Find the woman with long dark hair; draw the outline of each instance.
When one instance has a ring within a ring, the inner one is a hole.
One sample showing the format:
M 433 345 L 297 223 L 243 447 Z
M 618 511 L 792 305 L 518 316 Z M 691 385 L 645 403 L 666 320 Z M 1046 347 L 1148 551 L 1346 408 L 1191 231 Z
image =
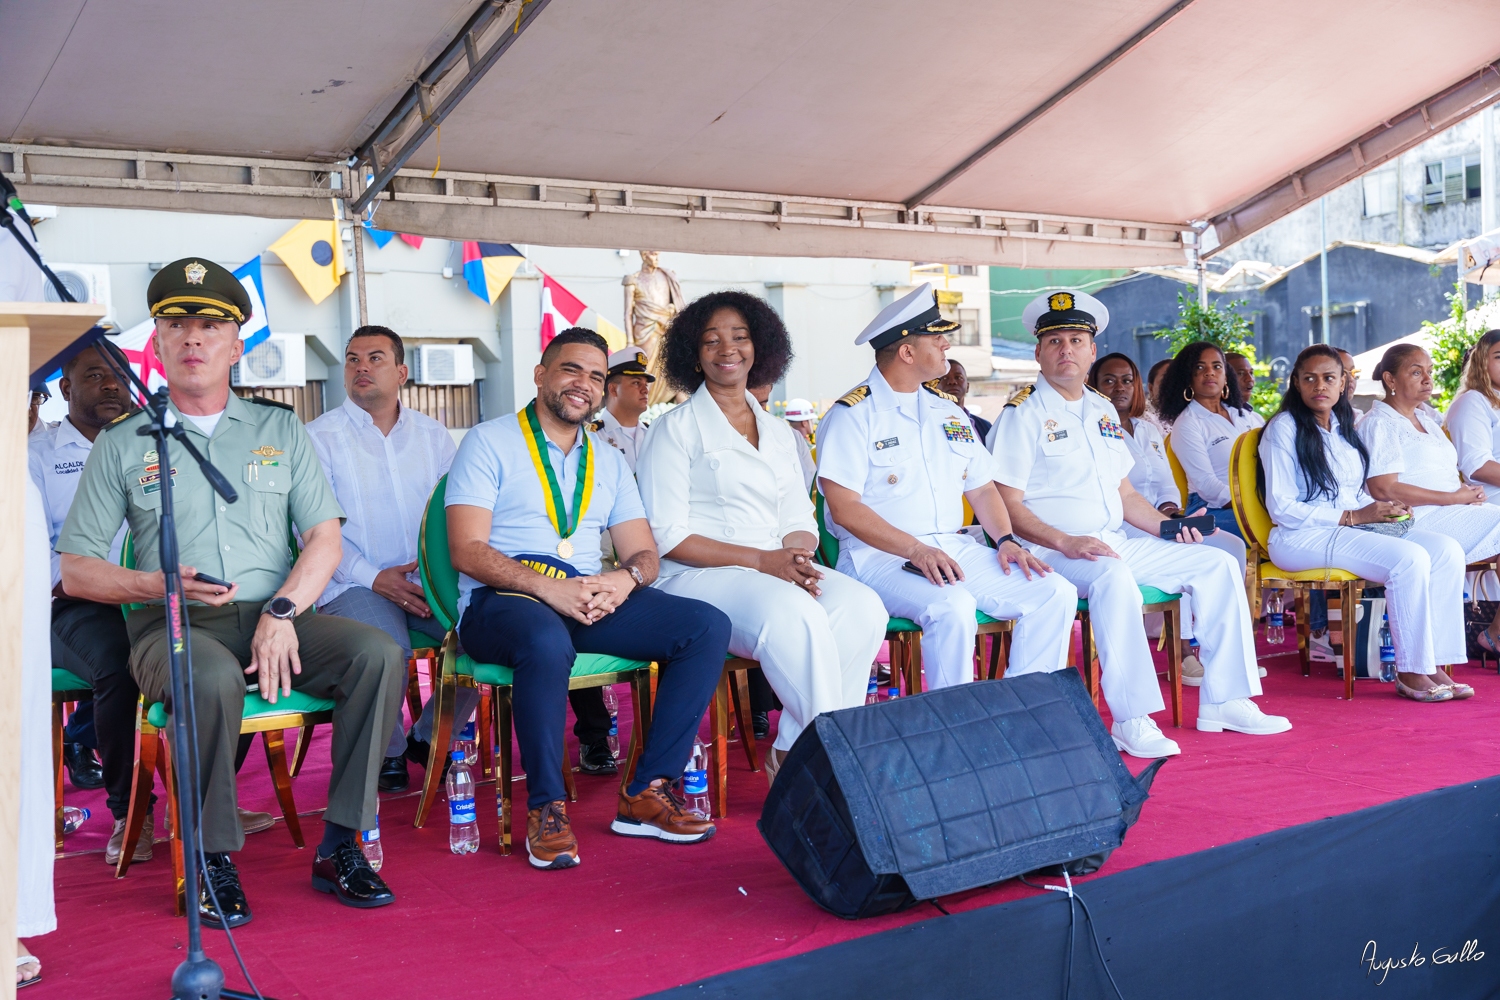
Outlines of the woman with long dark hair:
M 813 565 L 819 532 L 799 460 L 794 429 L 761 408 L 748 387 L 773 384 L 781 378 L 793 358 L 788 332 L 769 303 L 742 291 L 720 291 L 691 302 L 673 321 L 661 345 L 665 380 L 691 398 L 653 421 L 636 467 L 642 498 L 662 558 L 658 589 L 708 602 L 729 616 L 733 625 L 729 652 L 757 660 L 783 706 L 776 740 L 765 761 L 769 780 L 799 734 L 820 713 L 863 704 L 872 663 L 882 641 L 888 615 L 875 591 L 834 569 Z
M 1182 515 L 1181 498 L 1166 456 L 1162 435 L 1155 425 L 1143 419 L 1146 406 L 1139 370 L 1132 359 L 1121 353 L 1111 353 L 1097 360 L 1088 371 L 1087 384 L 1113 403 L 1125 436 L 1124 441 L 1134 461 L 1128 476 L 1133 487 L 1157 509 L 1171 517 Z M 1184 594 L 1182 600 L 1183 684 L 1201 686 L 1203 679 L 1203 665 L 1191 651 L 1192 621 L 1191 595 Z M 1227 532 L 1216 531 L 1203 537 L 1203 544 L 1224 550 L 1237 559 L 1242 579 L 1246 566 L 1246 545 L 1238 536 Z M 1146 534 L 1127 522 L 1122 526 L 1128 538 Z
M 1458 467 L 1467 482 L 1484 487 L 1490 504 L 1500 504 L 1500 329 L 1487 331 L 1470 350 L 1462 374 L 1463 387 L 1448 408 L 1444 424 L 1458 452 Z
M 1273 524 L 1268 546 L 1270 558 L 1279 567 L 1292 572 L 1330 566 L 1385 586 L 1388 615 L 1395 646 L 1398 695 L 1425 703 L 1472 696 L 1472 687 L 1455 683 L 1441 667 L 1466 662 L 1462 602 L 1465 554 L 1457 541 L 1410 520 L 1411 508 L 1404 503 L 1372 499 L 1365 489 L 1370 463 L 1369 452 L 1355 429 L 1353 409 L 1343 392 L 1346 371 L 1335 349 L 1319 343 L 1302 351 L 1294 364 L 1282 406 L 1264 430 L 1258 451 L 1265 471 L 1266 502 Z
M 1187 345 L 1176 356 L 1163 374 L 1159 403 L 1162 417 L 1172 424 L 1170 444 L 1184 470 L 1188 484 L 1188 510 L 1213 515 L 1219 528 L 1240 537 L 1241 531 L 1232 509 L 1228 473 L 1233 444 L 1239 435 L 1264 423 L 1247 405 L 1238 379 L 1228 365 L 1224 353 L 1215 345 L 1202 341 Z

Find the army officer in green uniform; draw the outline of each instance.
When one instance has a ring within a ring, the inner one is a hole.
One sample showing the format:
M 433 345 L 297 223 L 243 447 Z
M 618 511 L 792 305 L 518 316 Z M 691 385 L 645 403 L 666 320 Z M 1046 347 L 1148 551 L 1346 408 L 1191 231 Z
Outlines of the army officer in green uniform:
M 251 914 L 230 855 L 244 844 L 237 809 L 234 763 L 247 684 L 254 682 L 269 702 L 295 691 L 334 701 L 332 768 L 322 842 L 314 858 L 312 885 L 354 907 L 383 906 L 395 899 L 359 850 L 358 831 L 375 827 L 378 775 L 385 741 L 399 711 L 406 675 L 401 650 L 383 631 L 345 618 L 313 614 L 313 605 L 341 559 L 341 511 L 300 421 L 288 405 L 238 397 L 230 392 L 230 369 L 243 353 L 238 329 L 250 314 L 249 297 L 233 274 L 205 258 L 185 258 L 161 268 L 148 287 L 148 305 L 156 324 L 155 345 L 170 384 L 171 410 L 199 449 L 232 482 L 240 498 L 231 505 L 214 493 L 192 457 L 179 447 L 162 463 L 153 439 L 137 433 L 148 421 L 140 411 L 109 424 L 92 449 L 57 546 L 65 591 L 88 601 L 148 605 L 129 614 L 130 670 L 147 701 L 169 700 L 168 638 L 162 609 L 164 580 L 157 553 L 162 476 L 171 475 L 185 591 L 190 609 L 192 673 L 203 798 L 202 833 L 209 882 L 231 928 L 249 921 Z M 123 517 L 134 533 L 135 570 L 107 561 L 111 541 Z M 222 926 L 204 888 L 197 903 L 205 924 Z M 288 548 L 289 522 L 300 531 L 303 548 L 294 565 Z M 227 589 L 196 578 L 199 570 L 232 584 Z

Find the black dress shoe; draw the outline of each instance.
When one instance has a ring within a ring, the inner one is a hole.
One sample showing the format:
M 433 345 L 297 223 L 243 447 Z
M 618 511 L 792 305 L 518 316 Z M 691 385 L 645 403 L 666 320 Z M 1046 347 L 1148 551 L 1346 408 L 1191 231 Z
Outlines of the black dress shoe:
M 408 734 L 405 755 L 406 759 L 426 769 L 429 758 L 430 742 L 416 739 L 413 735 Z M 451 763 L 451 754 L 444 756 L 442 779 L 445 779 Z
M 393 757 L 384 757 L 378 779 L 378 789 L 383 792 L 398 792 L 406 790 L 409 784 L 409 776 L 406 757 L 398 755 Z
M 338 845 L 329 859 L 316 855 L 312 873 L 312 887 L 318 891 L 334 894 L 341 903 L 355 908 L 372 908 L 384 906 L 394 902 L 394 895 L 371 867 L 360 847 L 355 842 Z
M 252 917 L 245 895 L 241 886 L 239 872 L 227 853 L 210 853 L 206 855 L 207 868 L 201 875 L 198 904 L 200 920 L 204 926 L 222 930 L 226 924 L 231 930 L 249 923 Z M 209 894 L 210 885 L 213 891 L 213 899 Z M 214 898 L 218 904 L 218 910 L 214 906 Z
M 104 781 L 102 766 L 93 750 L 80 743 L 65 743 L 63 749 L 63 757 L 71 782 L 75 788 L 91 790 L 103 787 Z
M 764 739 L 769 735 L 770 730 L 769 717 L 769 713 L 764 711 L 756 711 L 752 713 L 752 727 L 754 736 L 757 740 Z
M 591 775 L 611 775 L 617 773 L 618 765 L 605 739 L 596 743 L 580 744 L 579 768 L 583 773 Z

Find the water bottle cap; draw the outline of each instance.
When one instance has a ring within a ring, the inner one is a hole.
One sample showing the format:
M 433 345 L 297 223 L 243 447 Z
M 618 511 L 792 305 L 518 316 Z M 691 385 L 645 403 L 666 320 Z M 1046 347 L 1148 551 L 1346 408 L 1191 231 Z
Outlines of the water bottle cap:
M 450 754 L 450 760 L 455 763 L 456 763 L 466 760 L 466 754 L 462 751 L 452 751 Z

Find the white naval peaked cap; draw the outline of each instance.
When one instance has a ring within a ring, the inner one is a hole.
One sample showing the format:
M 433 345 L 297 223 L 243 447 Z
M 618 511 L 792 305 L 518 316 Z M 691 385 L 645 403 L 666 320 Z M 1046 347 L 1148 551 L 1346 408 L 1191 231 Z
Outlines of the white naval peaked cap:
M 787 402 L 784 418 L 789 421 L 809 421 L 817 419 L 817 413 L 812 403 L 804 398 L 793 398 Z
M 958 328 L 960 324 L 942 319 L 937 303 L 936 295 L 931 284 L 925 282 L 911 292 L 885 307 L 856 338 L 856 345 L 869 344 L 878 351 L 908 336 L 946 333 Z
M 1022 321 L 1027 330 L 1037 336 L 1057 330 L 1070 329 L 1082 330 L 1096 335 L 1105 331 L 1109 321 L 1108 308 L 1095 297 L 1074 290 L 1061 290 L 1040 295 L 1028 304 L 1022 314 Z
M 647 359 L 645 354 L 639 347 L 631 346 L 614 352 L 608 356 L 608 373 L 611 377 L 626 375 L 643 375 L 651 382 L 656 381 L 655 376 L 650 374 L 647 368 Z

